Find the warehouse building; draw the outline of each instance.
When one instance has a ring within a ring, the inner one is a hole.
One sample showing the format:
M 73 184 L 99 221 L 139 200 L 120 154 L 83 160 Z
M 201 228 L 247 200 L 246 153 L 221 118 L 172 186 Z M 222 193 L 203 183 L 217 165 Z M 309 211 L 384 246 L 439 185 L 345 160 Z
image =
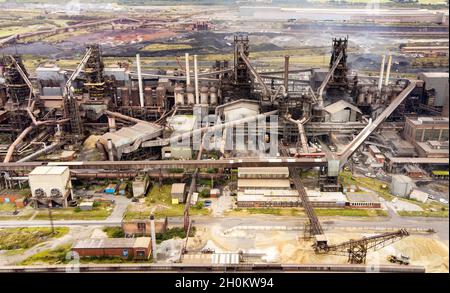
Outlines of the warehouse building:
M 370 193 L 352 192 L 348 192 L 346 195 L 348 201 L 347 205 L 351 208 L 373 208 L 377 209 L 381 208 L 381 203 L 376 194 Z
M 151 252 L 151 237 L 139 237 L 137 238 L 117 238 L 95 239 L 87 239 L 79 240 L 73 245 L 72 250 L 77 253 L 81 257 L 117 257 L 125 259 L 138 260 L 148 260 Z
M 408 177 L 404 175 L 394 175 L 392 176 L 391 187 L 391 194 L 402 197 L 408 197 L 410 193 L 413 188 L 414 184 L 411 178 Z

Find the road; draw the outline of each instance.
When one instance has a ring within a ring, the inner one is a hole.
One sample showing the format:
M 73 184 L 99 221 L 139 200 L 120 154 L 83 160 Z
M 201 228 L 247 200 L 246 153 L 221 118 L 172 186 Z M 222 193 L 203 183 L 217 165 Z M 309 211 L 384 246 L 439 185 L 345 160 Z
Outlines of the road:
M 323 226 L 324 230 L 330 230 L 334 228 L 358 227 L 377 228 L 383 227 L 388 228 L 410 228 L 434 229 L 441 240 L 449 241 L 449 218 L 443 218 L 403 217 L 395 217 L 359 218 L 347 217 L 349 218 L 337 217 L 321 217 L 320 220 Z M 219 225 L 225 229 L 231 228 L 235 226 L 274 226 L 303 227 L 306 217 L 299 218 L 264 215 L 254 215 L 244 217 L 233 217 L 225 216 L 221 217 L 201 216 L 192 216 L 194 225 L 201 227 L 210 227 L 214 225 Z M 120 226 L 121 220 L 112 218 L 104 220 L 72 220 L 68 221 L 62 220 L 54 221 L 54 226 Z M 0 221 L 0 228 L 15 227 L 50 226 L 49 221 L 36 221 Z M 183 225 L 183 217 L 169 218 L 169 225 Z

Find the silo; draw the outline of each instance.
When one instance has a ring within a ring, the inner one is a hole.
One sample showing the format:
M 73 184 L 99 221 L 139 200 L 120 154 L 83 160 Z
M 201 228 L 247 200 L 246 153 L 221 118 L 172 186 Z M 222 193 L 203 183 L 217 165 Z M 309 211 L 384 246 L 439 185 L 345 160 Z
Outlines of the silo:
M 209 90 L 210 92 L 210 103 L 213 105 L 217 105 L 218 103 L 217 87 L 216 89 L 213 85 L 212 88 L 211 86 Z
M 164 86 L 160 85 L 156 88 L 156 92 L 157 106 L 163 107 L 165 104 L 166 92 L 166 88 Z
M 191 105 L 195 104 L 195 98 L 194 94 L 195 90 L 193 86 L 192 85 L 188 85 L 186 89 L 187 97 L 187 102 L 190 106 Z
M 209 91 L 208 87 L 204 86 L 202 86 L 200 90 L 200 103 L 206 105 L 208 104 Z
M 151 106 L 153 105 L 152 98 L 152 88 L 150 87 L 145 87 L 144 90 L 145 106 Z
M 365 97 L 363 93 L 360 93 L 358 96 L 357 100 L 357 104 L 360 105 L 364 103 Z
M 371 103 L 372 105 L 372 97 L 373 97 L 372 93 L 368 93 L 366 97 L 366 103 L 370 105 Z
M 174 93 L 175 103 L 177 105 L 184 105 L 184 90 L 182 85 L 178 84 L 177 84 L 174 89 Z

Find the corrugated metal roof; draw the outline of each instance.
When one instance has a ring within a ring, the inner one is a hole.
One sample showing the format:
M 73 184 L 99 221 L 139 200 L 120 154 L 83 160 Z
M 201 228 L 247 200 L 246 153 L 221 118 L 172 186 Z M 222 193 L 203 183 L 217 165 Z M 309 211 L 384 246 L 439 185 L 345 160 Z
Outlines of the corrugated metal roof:
M 376 195 L 372 193 L 358 193 L 350 192 L 346 194 L 349 202 L 356 202 L 375 203 L 379 203 L 380 201 Z
M 239 254 L 237 253 L 213 253 L 211 257 L 211 263 L 214 264 L 239 264 Z
M 341 101 L 336 102 L 325 107 L 324 110 L 329 113 L 332 114 L 339 112 L 345 109 L 345 108 L 349 108 L 359 113 L 363 113 L 357 107 L 349 103 L 344 100 L 339 100 Z
M 243 175 L 278 175 L 289 176 L 289 171 L 288 167 L 273 167 L 269 168 L 259 167 L 242 167 L 238 168 L 238 177 L 239 177 Z
M 269 188 L 290 188 L 290 183 L 289 179 L 269 179 L 271 180 L 263 179 L 239 179 L 238 182 L 238 188 L 254 187 L 258 187 L 262 189 Z
M 131 248 L 133 247 L 136 240 L 137 239 L 131 238 L 106 238 L 102 239 L 88 239 L 78 240 L 74 245 L 72 248 L 83 249 L 106 248 Z
M 185 188 L 186 184 L 184 183 L 175 183 L 173 184 L 172 185 L 171 190 L 171 194 L 180 194 L 185 192 Z
M 38 166 L 29 173 L 29 175 L 59 175 L 63 174 L 67 169 L 68 171 L 68 167 L 64 166 Z

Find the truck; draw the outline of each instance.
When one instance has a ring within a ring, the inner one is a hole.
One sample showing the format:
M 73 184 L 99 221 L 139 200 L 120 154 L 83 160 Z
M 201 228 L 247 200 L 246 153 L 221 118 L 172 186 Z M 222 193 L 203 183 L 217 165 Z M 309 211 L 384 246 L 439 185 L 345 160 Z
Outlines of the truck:
M 398 256 L 394 255 L 390 255 L 389 257 L 388 255 L 388 261 L 392 263 L 397 263 L 401 265 L 409 265 L 410 263 L 410 258 L 408 256 L 402 255 Z

